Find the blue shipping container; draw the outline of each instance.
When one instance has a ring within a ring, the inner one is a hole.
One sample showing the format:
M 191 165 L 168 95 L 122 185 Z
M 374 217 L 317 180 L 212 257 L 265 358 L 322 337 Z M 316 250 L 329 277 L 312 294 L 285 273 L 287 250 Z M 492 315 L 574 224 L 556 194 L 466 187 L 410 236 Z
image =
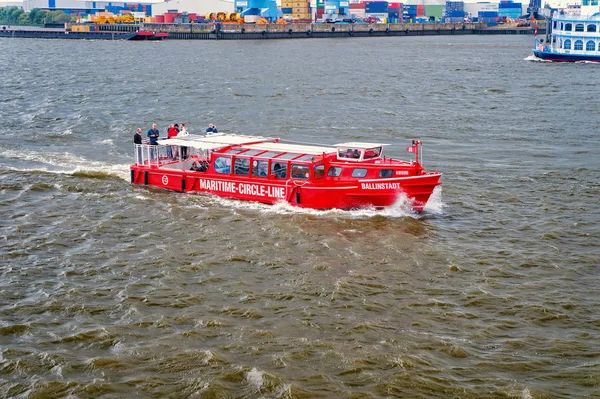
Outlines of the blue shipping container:
M 291 8 L 281 8 L 282 13 L 285 14 L 291 14 L 293 13 L 293 9 Z
M 365 11 L 367 12 L 376 13 L 383 13 L 387 12 L 388 8 L 388 3 L 386 2 L 380 2 L 372 3 L 374 2 L 370 3 L 366 3 L 365 7 Z
M 464 2 L 460 1 L 461 2 L 451 1 L 447 1 L 446 4 L 446 9 L 457 9 L 464 10 Z
M 499 8 L 502 9 L 522 9 L 522 3 L 499 3 Z

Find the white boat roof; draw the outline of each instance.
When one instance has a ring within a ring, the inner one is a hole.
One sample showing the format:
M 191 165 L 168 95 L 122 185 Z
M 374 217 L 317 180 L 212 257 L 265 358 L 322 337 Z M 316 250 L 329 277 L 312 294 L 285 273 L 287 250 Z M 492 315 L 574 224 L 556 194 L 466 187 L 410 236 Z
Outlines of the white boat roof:
M 342 147 L 363 148 L 372 148 L 376 147 L 387 146 L 391 144 L 374 143 L 362 142 L 346 142 L 344 143 L 335 144 L 335 147 Z
M 221 148 L 232 145 L 239 145 L 247 143 L 253 143 L 265 141 L 267 143 L 277 139 L 258 136 L 251 136 L 227 134 L 197 135 L 190 134 L 190 135 L 182 137 L 177 137 L 158 141 L 158 145 L 173 145 L 191 147 L 204 150 L 211 150 Z
M 258 150 L 262 150 L 283 152 L 303 154 L 312 155 L 319 155 L 323 153 L 327 153 L 336 152 L 334 147 L 321 146 L 305 145 L 291 144 L 275 142 L 265 142 L 263 143 L 254 144 L 248 145 L 244 145 L 244 148 Z

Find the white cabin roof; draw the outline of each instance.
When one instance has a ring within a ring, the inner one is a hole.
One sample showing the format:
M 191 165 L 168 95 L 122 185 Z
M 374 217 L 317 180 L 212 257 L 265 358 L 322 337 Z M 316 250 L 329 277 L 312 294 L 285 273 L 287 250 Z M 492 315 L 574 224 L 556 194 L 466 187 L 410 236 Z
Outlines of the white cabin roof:
M 339 148 L 340 147 L 349 148 L 347 147 L 356 148 L 360 148 L 362 149 L 379 147 L 391 145 L 389 144 L 376 143 L 358 142 L 347 142 L 343 143 L 335 144 L 335 147 Z
M 262 150 L 284 152 L 303 154 L 314 155 L 319 155 L 323 153 L 327 153 L 336 152 L 334 147 L 303 145 L 291 144 L 275 142 L 265 142 L 263 143 L 254 144 L 248 145 L 244 145 L 244 148 L 252 149 L 257 150 Z
M 209 150 L 221 148 L 232 145 L 240 145 L 246 143 L 253 143 L 265 141 L 267 143 L 276 139 L 270 138 L 258 136 L 231 135 L 223 134 L 215 134 L 207 136 L 201 135 L 191 135 L 163 140 L 158 141 L 158 145 L 173 145 L 191 147 L 205 150 Z

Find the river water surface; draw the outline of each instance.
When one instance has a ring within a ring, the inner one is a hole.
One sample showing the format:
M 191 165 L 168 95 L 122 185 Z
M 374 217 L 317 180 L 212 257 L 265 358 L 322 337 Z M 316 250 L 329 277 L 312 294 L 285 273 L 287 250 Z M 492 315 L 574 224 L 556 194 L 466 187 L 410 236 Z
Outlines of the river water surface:
M 0 39 L 0 397 L 21 398 L 567 398 L 600 397 L 600 147 L 598 102 L 600 65 L 531 62 L 531 37 L 430 37 L 248 41 L 169 41 L 153 43 L 11 39 Z M 424 167 L 444 172 L 442 187 L 436 191 L 424 213 L 415 215 L 402 203 L 381 211 L 314 211 L 225 200 L 205 195 L 186 195 L 128 184 L 133 132 L 138 125 L 146 131 L 155 121 L 164 136 L 168 123 L 185 122 L 193 133 L 202 131 L 210 121 L 226 132 L 267 135 L 327 145 L 351 140 L 390 143 L 388 155 L 405 158 L 404 148 L 414 137 L 424 141 Z

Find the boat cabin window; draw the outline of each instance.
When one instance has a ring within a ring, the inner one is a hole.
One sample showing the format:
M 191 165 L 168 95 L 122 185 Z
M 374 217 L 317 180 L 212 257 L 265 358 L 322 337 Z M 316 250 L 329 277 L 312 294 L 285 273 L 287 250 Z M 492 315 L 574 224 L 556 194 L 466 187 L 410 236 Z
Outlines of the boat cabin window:
M 361 150 L 354 148 L 338 148 L 338 158 L 355 159 L 359 159 L 361 155 L 362 150 Z
M 587 27 L 587 32 L 596 32 L 597 30 L 597 26 L 594 24 L 589 24 Z
M 572 31 L 572 24 L 570 23 L 566 23 L 564 27 L 564 30 L 567 31 Z
M 264 160 L 255 160 L 253 162 L 252 175 L 255 176 L 263 177 L 267 177 L 268 167 L 268 161 Z
M 223 154 L 228 154 L 233 155 L 237 154 L 243 151 L 242 149 L 232 149 L 228 151 Z
M 281 162 L 273 162 L 271 168 L 271 174 L 275 176 L 275 178 L 280 179 L 285 179 L 287 176 L 287 163 Z
M 574 44 L 574 50 L 583 50 L 583 41 L 581 40 L 576 40 Z
M 382 178 L 386 178 L 393 177 L 394 173 L 394 170 L 392 169 L 382 169 L 381 171 L 380 169 L 378 176 Z
M 312 155 L 304 155 L 297 159 L 295 160 L 299 161 L 314 161 L 314 156 Z
M 369 159 L 376 158 L 381 156 L 382 148 L 383 147 L 378 147 L 374 148 L 366 149 L 364 155 L 364 159 Z
M 305 165 L 292 164 L 291 169 L 291 178 L 296 179 L 308 179 L 310 174 L 310 170 L 309 166 Z
M 584 32 L 584 25 L 582 24 L 576 24 L 575 27 L 575 31 L 578 32 Z
M 247 176 L 249 173 L 250 160 L 247 158 L 235 158 L 234 163 L 234 174 L 239 175 L 243 175 Z
M 342 172 L 342 168 L 340 167 L 330 167 L 327 174 L 331 177 L 336 177 L 340 176 Z
M 297 157 L 301 154 L 293 153 L 286 153 L 277 157 L 279 159 L 292 159 Z
M 354 168 L 352 172 L 352 177 L 356 178 L 360 178 L 365 177 L 367 173 L 367 169 L 361 168 Z
M 591 40 L 586 43 L 586 50 L 589 51 L 595 51 L 596 49 L 595 42 Z
M 262 158 L 272 158 L 277 156 L 281 154 L 282 153 L 278 152 L 267 151 L 267 152 L 257 155 L 258 156 Z
M 324 177 L 325 166 L 323 165 L 318 165 L 314 166 L 314 175 L 315 179 L 319 179 Z
M 566 50 L 570 50 L 571 48 L 571 41 L 570 39 L 566 39 L 564 42 L 564 49 Z
M 225 174 L 229 174 L 231 170 L 231 157 L 229 156 L 220 156 L 215 159 L 214 164 L 214 168 L 215 172 Z
M 263 152 L 263 150 L 255 150 L 252 149 L 244 151 L 242 155 L 247 156 L 252 156 L 257 154 L 261 152 Z

